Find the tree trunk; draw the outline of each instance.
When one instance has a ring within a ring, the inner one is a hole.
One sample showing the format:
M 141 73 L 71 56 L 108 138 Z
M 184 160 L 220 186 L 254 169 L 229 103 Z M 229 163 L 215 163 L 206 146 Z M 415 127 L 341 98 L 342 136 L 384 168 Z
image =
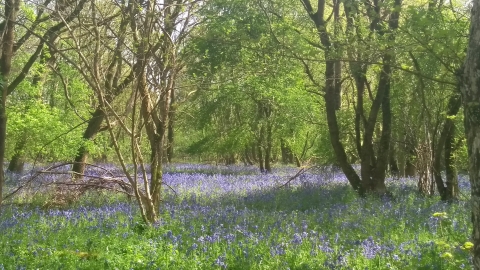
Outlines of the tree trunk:
M 353 188 L 363 195 L 367 192 L 371 192 L 382 195 L 387 193 L 384 181 L 386 166 L 388 162 L 388 153 L 391 133 L 390 88 L 391 65 L 394 59 L 394 48 L 389 46 L 388 51 L 383 52 L 383 63 L 376 95 L 367 118 L 363 116 L 362 104 L 357 104 L 355 127 L 357 136 L 356 143 L 361 159 L 361 179 L 350 164 L 341 140 L 339 128 L 336 115 L 336 111 L 339 107 L 341 84 L 340 76 L 341 72 L 341 65 L 337 64 L 342 54 L 341 48 L 336 43 L 331 41 L 331 34 L 328 30 L 327 24 L 330 19 L 325 20 L 325 1 L 319 1 L 316 10 L 309 0 L 301 0 L 303 6 L 310 17 L 315 24 L 319 39 L 324 48 L 325 64 L 325 72 L 323 85 L 328 128 L 333 149 L 339 165 Z M 388 41 L 394 43 L 394 35 L 393 31 L 397 29 L 401 5 L 401 0 L 395 0 L 393 10 L 390 14 L 387 27 L 379 23 L 381 15 L 381 8 L 378 2 L 373 3 L 371 18 L 371 34 L 383 35 L 388 32 Z M 380 142 L 380 147 L 376 158 L 373 143 L 374 131 L 380 109 L 384 115 L 382 132 Z M 344 5 L 347 19 L 347 28 L 353 29 L 353 18 L 357 11 L 353 8 L 354 4 Z M 365 67 L 357 69 L 355 76 L 360 92 L 364 85 L 360 78 Z M 334 22 L 338 21 L 340 1 L 333 1 L 333 8 Z M 360 147 L 360 128 L 362 118 L 364 123 L 363 143 Z M 304 62 L 305 69 L 309 78 L 315 83 L 313 76 L 307 64 Z M 333 25 L 333 36 L 338 31 L 337 25 Z
M 421 195 L 431 196 L 434 194 L 435 186 L 435 180 L 432 169 L 432 162 L 433 164 L 432 157 L 432 149 L 430 140 L 427 134 L 427 142 L 420 144 L 417 148 L 417 157 L 416 167 L 418 170 L 418 177 L 419 175 L 418 184 L 418 189 Z
M 405 144 L 405 150 L 404 148 L 405 156 L 405 167 L 403 176 L 406 177 L 415 177 L 417 173 L 417 169 L 415 165 L 415 160 L 417 155 L 416 148 L 416 141 L 414 137 L 410 134 L 407 134 L 405 138 L 406 143 Z
M 16 143 L 15 148 L 15 152 L 9 164 L 8 169 L 10 172 L 19 173 L 23 173 L 25 161 L 24 156 L 22 152 L 26 144 L 26 136 L 24 136 Z
M 434 166 L 433 171 L 436 185 L 442 200 L 448 200 L 456 198 L 458 191 L 458 183 L 457 174 L 454 163 L 453 148 L 455 129 L 455 124 L 451 117 L 456 115 L 460 109 L 461 103 L 460 96 L 454 95 L 449 98 L 449 101 L 447 115 L 434 154 Z M 441 174 L 442 169 L 441 164 L 443 150 L 445 153 L 446 185 L 445 187 Z
M 13 54 L 13 48 L 15 41 L 15 25 L 19 8 L 20 2 L 19 0 L 6 0 L 4 10 L 4 24 L 1 42 L 0 74 L 1 80 L 1 88 L 0 113 L 0 206 L 3 201 L 3 187 L 5 182 L 4 167 L 4 162 L 6 146 L 6 131 L 7 125 L 6 104 L 9 87 L 8 79 L 10 74 Z
M 263 141 L 263 126 L 260 131 L 260 136 L 259 141 L 257 144 L 257 153 L 259 165 L 260 172 L 265 172 L 265 166 L 263 154 L 262 145 L 261 141 Z
M 236 159 L 235 154 L 231 153 L 233 154 L 229 154 L 225 156 L 224 157 L 225 165 L 232 165 L 236 164 Z
M 416 176 L 417 172 L 415 164 L 413 163 L 409 157 L 407 157 L 405 168 L 404 177 L 409 177 L 411 178 Z
M 265 159 L 265 170 L 267 173 L 271 173 L 272 171 L 271 165 L 272 151 L 272 124 L 270 121 L 270 119 L 267 119 L 266 128 L 266 136 Z M 271 115 L 267 116 L 270 117 L 270 116 Z
M 338 162 L 349 182 L 354 189 L 354 190 L 359 191 L 363 196 L 364 192 L 362 188 L 361 181 L 359 177 L 349 162 L 344 148 L 342 143 L 340 139 L 340 133 L 336 115 L 336 98 L 337 98 L 334 86 L 333 85 L 334 68 L 334 64 L 332 60 L 327 60 L 326 63 L 325 76 L 326 80 L 326 92 L 324 96 L 325 101 L 327 121 L 330 138 L 331 143 Z
M 375 192 L 382 195 L 387 193 L 385 182 L 386 173 L 388 162 L 388 155 L 390 147 L 391 131 L 391 116 L 390 95 L 391 81 L 390 77 L 392 72 L 390 65 L 393 60 L 391 56 L 387 53 L 384 57 L 384 63 L 382 72 L 380 76 L 378 91 L 383 91 L 382 110 L 382 130 L 380 138 L 380 143 L 376 160 L 375 171 L 373 175 L 373 179 L 375 184 Z
M 89 119 L 87 127 L 84 133 L 82 138 L 85 140 L 92 140 L 98 133 L 100 131 L 101 125 L 105 117 L 104 111 L 100 108 L 97 108 L 90 119 Z M 75 158 L 72 170 L 75 174 L 74 173 L 74 178 L 79 179 L 81 178 L 85 171 L 86 163 L 88 156 L 88 151 L 85 146 L 81 146 Z
M 287 164 L 289 163 L 288 156 L 288 149 L 284 140 L 282 138 L 280 141 L 281 154 L 282 162 L 283 164 Z
M 170 103 L 169 118 L 167 130 L 167 159 L 168 163 L 172 162 L 173 155 L 174 153 L 173 149 L 174 141 L 174 130 L 175 110 L 175 105 L 174 107 L 175 99 L 175 92 L 173 89 L 170 94 L 171 94 L 170 99 Z
M 459 190 L 458 181 L 458 175 L 457 170 L 455 164 L 454 145 L 455 131 L 456 129 L 454 124 L 448 135 L 445 144 L 445 161 L 446 179 L 446 183 L 447 199 L 457 199 Z
M 480 1 L 473 1 L 469 41 L 463 77 L 463 86 L 461 89 L 464 108 L 465 120 L 464 122 L 467 141 L 469 161 L 469 174 L 471 186 L 472 218 L 473 228 L 473 234 L 472 236 L 474 244 L 473 255 L 473 265 L 475 270 L 480 270 L 480 57 Z
M 391 175 L 394 176 L 398 176 L 400 171 L 398 165 L 396 154 L 395 147 L 392 143 L 390 146 L 389 155 L 389 170 Z
M 255 164 L 258 160 L 257 153 L 258 151 L 257 146 L 258 148 L 257 143 L 252 143 L 249 149 L 250 154 L 251 153 L 252 160 Z
M 5 182 L 4 165 L 5 152 L 6 138 L 6 129 L 7 119 L 5 107 L 6 107 L 6 102 L 7 95 L 3 94 L 0 106 L 0 207 L 3 201 L 3 187 Z M 4 89 L 3 89 L 2 93 L 3 91 L 5 94 L 6 90 Z M 6 85 L 2 87 L 2 88 L 6 88 L 7 86 Z
M 246 165 L 253 165 L 253 163 L 251 159 L 250 158 L 250 154 L 249 147 L 245 147 L 244 154 L 245 161 Z
M 295 158 L 293 152 L 290 147 L 285 141 L 286 140 L 281 139 L 281 147 L 282 163 L 287 164 L 292 164 L 295 162 Z

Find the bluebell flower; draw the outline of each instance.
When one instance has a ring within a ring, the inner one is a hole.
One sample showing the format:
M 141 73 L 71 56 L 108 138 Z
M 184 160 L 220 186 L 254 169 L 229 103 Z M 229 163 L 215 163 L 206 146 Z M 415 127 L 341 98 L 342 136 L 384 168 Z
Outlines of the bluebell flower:
M 227 265 L 225 261 L 226 260 L 226 256 L 224 255 L 219 256 L 214 262 L 214 265 L 217 266 L 221 267 L 223 269 L 227 269 Z
M 298 245 L 302 244 L 302 238 L 300 234 L 299 233 L 295 233 L 293 236 L 293 238 L 292 243 Z
M 381 252 L 382 249 L 380 245 L 376 244 L 372 237 L 369 237 L 369 238 L 363 241 L 361 245 L 363 249 L 363 253 L 364 257 L 368 259 L 372 259 L 375 258 L 378 253 Z

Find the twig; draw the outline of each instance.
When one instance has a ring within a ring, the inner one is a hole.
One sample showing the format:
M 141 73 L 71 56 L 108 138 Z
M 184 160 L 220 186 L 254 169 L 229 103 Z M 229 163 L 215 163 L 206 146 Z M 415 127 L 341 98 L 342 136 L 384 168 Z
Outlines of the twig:
M 178 193 L 169 185 L 167 183 L 163 182 L 163 185 L 165 185 L 173 191 L 176 197 L 178 197 Z
M 304 167 L 302 167 L 295 175 L 289 178 L 287 182 L 277 188 L 282 188 L 286 186 L 292 181 L 294 180 L 301 175 L 306 171 L 306 168 Z

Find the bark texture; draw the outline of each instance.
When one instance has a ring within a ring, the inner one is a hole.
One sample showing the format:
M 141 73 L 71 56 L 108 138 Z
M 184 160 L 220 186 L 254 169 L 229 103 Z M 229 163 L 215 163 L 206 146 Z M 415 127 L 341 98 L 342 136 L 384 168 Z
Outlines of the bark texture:
M 6 114 L 6 101 L 9 88 L 8 79 L 10 74 L 15 38 L 15 25 L 19 7 L 19 0 L 6 0 L 4 9 L 5 21 L 3 35 L 1 41 L 0 75 L 1 81 L 1 85 L 0 116 L 0 206 L 3 200 L 3 187 L 5 182 L 4 169 L 4 164 L 6 141 L 7 115 Z
M 471 17 L 470 35 L 463 77 L 463 86 L 461 89 L 463 101 L 465 118 L 465 129 L 467 141 L 469 160 L 469 172 L 471 187 L 473 233 L 472 236 L 474 244 L 473 253 L 473 265 L 475 270 L 480 270 L 480 1 L 473 1 Z

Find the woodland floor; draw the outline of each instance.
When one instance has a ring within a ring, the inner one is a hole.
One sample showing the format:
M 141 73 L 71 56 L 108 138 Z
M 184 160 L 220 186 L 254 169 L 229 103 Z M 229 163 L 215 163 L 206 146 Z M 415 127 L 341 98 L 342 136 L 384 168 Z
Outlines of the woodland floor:
M 372 198 L 362 199 L 355 194 L 342 174 L 327 168 L 310 171 L 294 179 L 289 186 L 279 187 L 297 172 L 296 168 L 276 167 L 273 174 L 259 174 L 256 168 L 239 166 L 217 167 L 206 165 L 174 164 L 165 169 L 164 180 L 175 192 L 166 187 L 161 221 L 152 228 L 143 225 L 136 205 L 123 195 L 102 191 L 91 191 L 69 206 L 55 206 L 50 184 L 65 175 L 42 175 L 0 211 L 0 269 L 453 269 L 470 268 L 469 240 L 470 230 L 469 184 L 467 178 L 460 176 L 461 200 L 449 203 L 440 202 L 438 196 L 424 197 L 417 194 L 415 179 L 388 179 L 388 187 L 396 197 L 391 201 Z M 11 190 L 29 177 L 10 175 L 7 187 Z M 100 174 L 100 170 L 91 170 L 89 174 Z

